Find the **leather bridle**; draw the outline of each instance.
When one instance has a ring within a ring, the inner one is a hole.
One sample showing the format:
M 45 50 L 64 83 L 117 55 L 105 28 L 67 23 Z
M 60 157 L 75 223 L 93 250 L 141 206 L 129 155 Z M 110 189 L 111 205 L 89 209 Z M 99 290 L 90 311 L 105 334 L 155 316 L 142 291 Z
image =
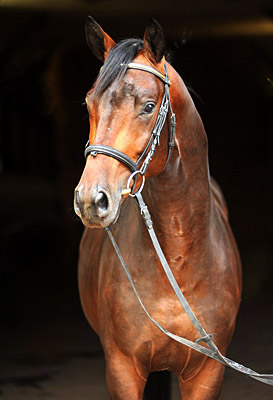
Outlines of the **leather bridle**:
M 170 136 L 168 144 L 168 152 L 166 162 L 164 168 L 166 167 L 169 161 L 174 144 L 176 121 L 175 115 L 172 108 L 170 98 L 169 89 L 171 82 L 168 76 L 166 65 L 164 64 L 165 75 L 153 68 L 144 64 L 134 63 L 127 64 L 127 69 L 137 69 L 151 73 L 160 79 L 165 84 L 165 90 L 158 113 L 156 121 L 150 138 L 143 152 L 135 163 L 128 155 L 127 155 L 120 151 L 109 146 L 103 145 L 104 144 L 89 145 L 89 140 L 86 146 L 84 154 L 86 159 L 88 155 L 95 157 L 99 154 L 102 154 L 113 158 L 123 163 L 134 173 L 138 171 L 143 177 L 146 172 L 148 167 L 154 155 L 157 145 L 159 145 L 161 132 L 165 123 L 167 115 L 170 109 L 171 118 L 171 125 Z

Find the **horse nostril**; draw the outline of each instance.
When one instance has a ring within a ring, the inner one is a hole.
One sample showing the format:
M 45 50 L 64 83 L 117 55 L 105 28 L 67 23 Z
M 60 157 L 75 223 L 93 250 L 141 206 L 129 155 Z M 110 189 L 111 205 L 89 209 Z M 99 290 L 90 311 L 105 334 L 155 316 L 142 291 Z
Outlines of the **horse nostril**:
M 100 216 L 104 216 L 106 213 L 108 209 L 109 205 L 108 197 L 107 196 L 104 192 L 100 191 L 97 194 L 95 201 L 96 211 L 97 209 L 97 214 Z

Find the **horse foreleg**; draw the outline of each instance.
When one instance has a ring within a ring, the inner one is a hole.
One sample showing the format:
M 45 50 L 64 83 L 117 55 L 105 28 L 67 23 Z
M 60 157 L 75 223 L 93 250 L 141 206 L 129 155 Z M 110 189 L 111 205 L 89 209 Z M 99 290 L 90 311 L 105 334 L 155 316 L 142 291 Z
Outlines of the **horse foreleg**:
M 111 400 L 140 400 L 142 399 L 145 386 L 147 380 L 139 374 L 132 360 L 120 352 L 116 353 L 112 353 L 106 356 L 106 381 L 109 394 Z
M 181 399 L 186 400 L 217 400 L 219 397 L 222 385 L 224 372 L 225 369 L 223 364 L 211 359 L 207 359 L 202 368 L 195 376 L 186 378 L 186 379 L 181 376 L 179 378 L 179 382 L 181 395 Z

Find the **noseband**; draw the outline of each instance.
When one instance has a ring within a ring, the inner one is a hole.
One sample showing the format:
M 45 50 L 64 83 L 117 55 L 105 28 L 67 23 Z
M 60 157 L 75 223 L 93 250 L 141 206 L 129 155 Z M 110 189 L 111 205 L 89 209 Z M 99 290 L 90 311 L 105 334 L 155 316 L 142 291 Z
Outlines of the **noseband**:
M 138 171 L 142 175 L 144 175 L 155 152 L 156 148 L 160 143 L 160 135 L 166 119 L 169 109 L 171 114 L 171 127 L 170 138 L 168 144 L 168 152 L 166 162 L 164 168 L 166 167 L 169 161 L 174 144 L 175 129 L 176 123 L 175 115 L 173 112 L 170 100 L 169 89 L 171 82 L 168 76 L 166 65 L 164 64 L 165 75 L 153 68 L 143 64 L 133 63 L 127 64 L 127 69 L 135 69 L 145 71 L 151 73 L 160 79 L 165 85 L 165 92 L 163 96 L 157 117 L 151 136 L 143 152 L 136 162 L 135 162 L 128 156 L 122 152 L 109 146 L 103 145 L 89 145 L 89 140 L 86 146 L 84 154 L 86 159 L 88 155 L 95 157 L 99 154 L 102 154 L 116 159 L 124 164 L 134 173 Z M 140 164 L 143 159 L 142 164 L 140 168 Z

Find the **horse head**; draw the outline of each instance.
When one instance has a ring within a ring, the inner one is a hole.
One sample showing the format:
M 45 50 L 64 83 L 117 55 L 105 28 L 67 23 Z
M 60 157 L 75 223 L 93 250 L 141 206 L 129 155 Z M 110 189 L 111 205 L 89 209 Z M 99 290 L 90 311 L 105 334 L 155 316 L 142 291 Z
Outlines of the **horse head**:
M 143 40 L 139 39 L 128 39 L 116 44 L 90 16 L 86 24 L 86 31 L 87 41 L 93 52 L 104 64 L 92 89 L 87 93 L 86 100 L 90 121 L 89 144 L 91 149 L 101 148 L 110 149 L 117 152 L 130 160 L 137 169 L 141 167 L 143 160 L 141 155 L 145 155 L 151 143 L 152 134 L 165 92 L 164 78 L 167 72 L 164 54 L 165 48 L 164 34 L 161 27 L 155 20 L 151 20 L 145 31 Z M 74 208 L 76 213 L 87 227 L 94 228 L 106 227 L 117 220 L 121 205 L 130 189 L 135 184 L 134 190 L 138 189 L 142 181 L 142 177 L 131 179 L 128 185 L 129 190 L 125 190 L 129 177 L 134 169 L 118 159 L 103 152 L 99 154 L 95 151 L 89 151 L 87 155 L 86 164 L 79 183 L 75 190 Z M 146 173 L 147 178 L 159 174 L 164 168 L 168 152 L 169 122 L 162 125 L 161 143 Z M 132 61 L 136 65 L 140 65 L 150 68 L 159 74 L 158 76 L 141 69 L 127 68 Z

